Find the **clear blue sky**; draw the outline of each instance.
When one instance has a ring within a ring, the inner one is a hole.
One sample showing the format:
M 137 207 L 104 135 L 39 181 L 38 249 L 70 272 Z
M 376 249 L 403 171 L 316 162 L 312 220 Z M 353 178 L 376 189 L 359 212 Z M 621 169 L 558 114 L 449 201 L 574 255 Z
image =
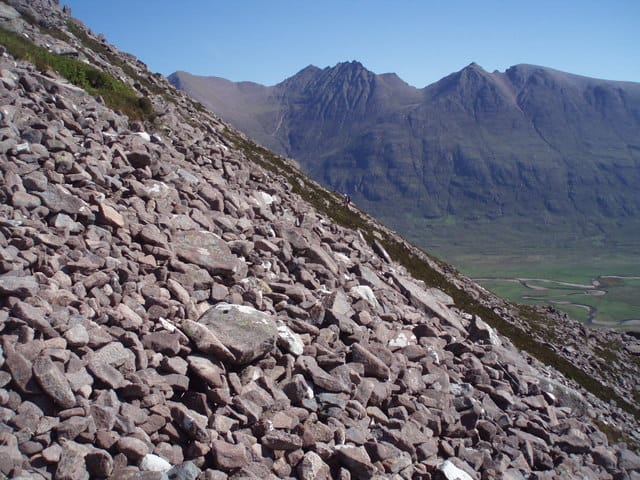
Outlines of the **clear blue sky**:
M 489 71 L 502 70 L 519 63 L 529 63 L 592 77 L 640 82 L 640 0 L 387 0 L 182 0 L 61 0 L 62 4 L 71 6 L 72 13 L 96 33 L 103 33 L 109 42 L 138 57 L 153 71 L 168 75 L 178 69 L 201 75 L 220 76 L 234 81 L 249 80 L 268 85 L 278 83 L 310 64 L 321 67 L 332 66 L 341 61 L 358 60 L 375 73 L 394 72 L 413 86 L 423 87 L 474 61 Z

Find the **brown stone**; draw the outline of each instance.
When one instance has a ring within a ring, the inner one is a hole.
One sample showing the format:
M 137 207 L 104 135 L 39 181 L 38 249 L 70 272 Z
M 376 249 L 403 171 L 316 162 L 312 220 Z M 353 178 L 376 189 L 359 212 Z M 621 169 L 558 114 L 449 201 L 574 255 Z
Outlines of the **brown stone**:
M 172 333 L 164 331 L 159 331 L 148 334 L 142 337 L 142 342 L 145 347 L 153 351 L 162 353 L 166 355 L 177 355 L 180 351 L 181 347 L 180 342 L 180 336 L 176 333 Z
M 63 372 L 53 363 L 49 356 L 45 355 L 41 355 L 34 361 L 33 368 L 33 373 L 38 383 L 45 393 L 51 397 L 53 401 L 63 408 L 72 408 L 76 403 L 76 399 Z
M 297 435 L 292 434 L 277 430 L 273 430 L 264 435 L 260 441 L 265 446 L 273 450 L 295 450 L 302 447 L 302 439 Z
M 113 207 L 102 201 L 99 205 L 99 218 L 101 222 L 107 225 L 117 228 L 123 228 L 126 224 L 124 217 Z
M 117 450 L 127 456 L 130 460 L 134 461 L 138 461 L 148 453 L 150 453 L 150 449 L 148 445 L 140 439 L 133 437 L 121 437 L 116 443 Z
M 213 457 L 213 462 L 216 467 L 226 471 L 234 470 L 246 466 L 249 462 L 249 457 L 246 448 L 243 444 L 234 445 L 221 440 L 214 440 L 211 445 L 211 453 Z
M 87 452 L 81 448 L 81 446 L 72 442 L 67 442 L 62 445 L 62 450 L 59 463 L 57 464 L 55 476 L 56 480 L 89 480 L 90 476 L 85 465 L 84 459 Z
M 337 447 L 335 451 L 337 459 L 358 478 L 370 478 L 375 473 L 376 469 L 372 463 L 370 458 L 366 451 L 363 447 L 358 447 L 346 445 L 342 445 Z
M 211 360 L 203 356 L 195 355 L 191 355 L 186 358 L 190 369 L 200 378 L 205 381 L 208 385 L 214 388 L 222 388 L 225 384 L 222 378 L 225 370 L 219 365 L 218 365 Z
M 113 459 L 107 451 L 95 449 L 85 456 L 85 462 L 87 470 L 92 478 L 108 478 L 112 473 L 114 465 Z

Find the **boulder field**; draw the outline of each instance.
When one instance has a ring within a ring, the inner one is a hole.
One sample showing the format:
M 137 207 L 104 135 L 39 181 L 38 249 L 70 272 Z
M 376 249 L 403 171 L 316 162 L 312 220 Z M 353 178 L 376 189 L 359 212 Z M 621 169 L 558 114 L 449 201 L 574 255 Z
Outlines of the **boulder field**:
M 164 91 L 164 96 L 136 87 L 150 98 L 156 115 L 152 122 L 135 122 L 50 71 L 44 73 L 3 51 L 0 66 L 0 478 L 29 479 L 343 479 L 640 479 L 640 455 L 625 443 L 611 443 L 601 428 L 638 429 L 634 417 L 602 401 L 513 345 L 478 316 L 467 312 L 444 292 L 412 277 L 404 266 L 393 261 L 379 242 L 370 243 L 360 231 L 339 226 L 298 194 L 285 177 L 254 164 L 228 135 L 230 128 L 169 87 L 165 80 L 148 72 L 142 64 L 84 30 L 114 56 Z M 38 44 L 75 53 L 135 84 L 122 69 L 98 53 L 91 55 L 65 27 L 70 18 L 55 2 L 22 0 L 0 5 L 0 17 Z M 62 31 L 68 40 L 52 37 L 44 27 Z

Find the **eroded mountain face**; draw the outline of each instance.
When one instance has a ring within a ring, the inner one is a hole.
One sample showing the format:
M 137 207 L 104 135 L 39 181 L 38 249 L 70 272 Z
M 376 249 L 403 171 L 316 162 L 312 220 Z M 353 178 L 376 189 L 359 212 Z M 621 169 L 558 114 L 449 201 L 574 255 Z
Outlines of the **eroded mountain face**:
M 306 192 L 324 192 L 283 160 L 276 169 L 262 168 L 245 139 L 171 89 L 164 79 L 149 74 L 144 65 L 73 24 L 54 2 L 25 0 L 2 6 L 0 13 L 38 45 L 58 48 L 121 77 L 149 99 L 155 115 L 146 123 L 133 121 L 50 71 L 44 73 L 5 52 L 0 60 L 0 196 L 0 335 L 0 477 L 37 479 L 140 478 L 313 478 L 633 478 L 640 473 L 640 457 L 623 445 L 612 445 L 597 425 L 608 424 L 629 434 L 638 427 L 633 417 L 604 402 L 526 354 L 443 291 L 412 277 L 385 249 L 383 240 L 403 242 L 382 226 L 337 203 L 331 207 L 365 223 L 359 231 L 340 226 L 308 202 Z M 476 298 L 489 294 L 460 277 L 455 284 Z M 621 337 L 630 359 L 640 350 L 630 337 Z M 99 53 L 87 47 L 79 32 L 103 46 Z M 424 265 L 446 275 L 440 266 L 423 258 Z M 40 29 L 33 21 L 56 31 Z
M 249 83 L 235 84 L 214 77 L 197 77 L 181 72 L 174 73 L 169 80 L 264 145 L 297 160 L 312 177 L 334 189 L 351 193 L 357 203 L 378 217 L 398 222 L 397 211 L 409 218 L 438 218 L 452 215 L 465 219 L 529 216 L 533 221 L 547 216 L 564 219 L 576 225 L 594 224 L 605 219 L 632 219 L 640 210 L 640 200 L 634 187 L 640 179 L 640 152 L 637 139 L 640 132 L 640 84 L 597 80 L 530 65 L 517 65 L 504 72 L 489 73 L 474 63 L 420 90 L 408 85 L 393 74 L 375 75 L 355 61 L 326 68 L 309 67 L 272 88 Z

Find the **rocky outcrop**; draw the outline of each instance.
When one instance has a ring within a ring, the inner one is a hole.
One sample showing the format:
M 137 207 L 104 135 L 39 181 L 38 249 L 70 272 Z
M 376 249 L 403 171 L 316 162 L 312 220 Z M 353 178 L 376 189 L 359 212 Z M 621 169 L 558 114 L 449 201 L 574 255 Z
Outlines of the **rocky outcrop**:
M 198 111 L 157 77 L 150 77 L 167 95 L 150 96 L 158 117 L 153 125 L 136 124 L 79 89 L 69 88 L 53 73 L 45 75 L 5 53 L 0 60 L 0 329 L 0 477 L 40 479 L 123 478 L 181 479 L 270 478 L 636 478 L 640 473 L 640 457 L 624 445 L 612 445 L 593 421 L 597 418 L 628 429 L 637 428 L 633 418 L 602 402 L 526 354 L 438 289 L 411 278 L 407 270 L 360 233 L 337 225 L 307 202 L 284 177 L 251 162 L 218 119 Z M 39 15 L 63 15 L 53 3 L 37 2 Z M 113 50 L 127 67 L 146 75 L 142 65 Z M 40 31 L 27 22 L 31 36 L 43 42 Z

